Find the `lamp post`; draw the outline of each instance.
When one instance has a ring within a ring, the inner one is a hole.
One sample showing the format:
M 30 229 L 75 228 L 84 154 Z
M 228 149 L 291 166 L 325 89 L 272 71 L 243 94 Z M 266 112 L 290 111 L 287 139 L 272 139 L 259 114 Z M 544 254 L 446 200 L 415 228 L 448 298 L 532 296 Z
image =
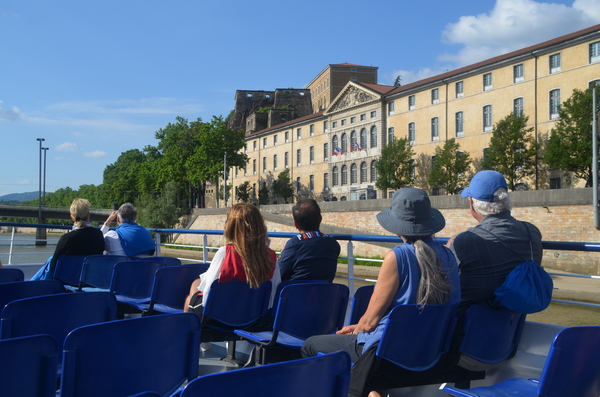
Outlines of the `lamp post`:
M 42 224 L 42 214 L 41 207 L 42 203 L 41 199 L 42 191 L 42 150 L 43 152 L 42 142 L 46 140 L 43 138 L 36 138 L 39 143 L 39 178 L 38 201 L 38 224 Z M 38 227 L 36 230 L 36 246 L 44 246 L 47 244 L 46 237 L 46 229 L 40 228 Z
M 43 147 L 45 148 L 42 148 L 44 152 L 43 161 L 44 164 L 43 169 L 43 190 L 42 188 L 43 196 L 42 194 L 43 200 L 43 205 L 45 205 L 46 183 L 46 167 L 47 151 L 50 149 L 47 147 Z

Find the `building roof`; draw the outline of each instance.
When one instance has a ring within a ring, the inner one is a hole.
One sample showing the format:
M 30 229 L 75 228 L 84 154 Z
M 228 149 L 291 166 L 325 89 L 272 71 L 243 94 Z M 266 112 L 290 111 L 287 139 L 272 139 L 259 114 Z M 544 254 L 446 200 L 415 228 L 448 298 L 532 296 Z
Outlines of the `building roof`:
M 252 137 L 264 134 L 277 129 L 285 129 L 285 128 L 295 124 L 304 122 L 311 119 L 315 118 L 315 119 L 320 117 L 323 115 L 323 111 L 322 111 L 294 119 L 284 123 L 278 124 L 274 126 L 268 128 L 253 132 L 252 134 L 246 135 L 246 138 Z

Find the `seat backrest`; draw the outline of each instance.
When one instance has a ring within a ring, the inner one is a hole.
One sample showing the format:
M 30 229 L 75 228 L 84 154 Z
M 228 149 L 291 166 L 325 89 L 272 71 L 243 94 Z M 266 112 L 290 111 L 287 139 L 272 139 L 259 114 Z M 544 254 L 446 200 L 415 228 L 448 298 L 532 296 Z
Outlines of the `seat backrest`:
M 537 394 L 542 397 L 574 396 L 583 397 L 595 397 L 600 396 L 600 326 L 567 327 L 558 333 L 551 346 L 540 380 L 537 390 Z
M 84 260 L 86 256 L 82 255 L 61 255 L 57 260 L 56 267 L 54 273 L 53 278 L 63 282 L 63 284 L 78 287 Z
M 349 320 L 349 324 L 357 324 L 360 319 L 366 311 L 372 294 L 374 290 L 375 285 L 367 285 L 358 288 L 355 292 L 352 303 L 351 311 Z
M 458 307 L 450 305 L 427 305 L 423 307 L 419 305 L 398 305 L 391 311 L 376 352 L 377 356 L 405 369 L 413 371 L 424 371 L 434 366 L 449 349 L 453 334 L 456 326 Z
M 129 257 L 118 255 L 91 255 L 84 258 L 79 284 L 79 290 L 86 286 L 105 289 L 109 290 L 114 266 L 117 262 L 128 261 Z
M 155 274 L 158 269 L 166 266 L 162 263 L 145 261 L 125 261 L 114 264 L 110 287 L 110 291 L 116 294 L 123 295 L 132 298 L 138 299 L 150 297 Z
M 348 353 L 341 351 L 335 353 L 279 363 L 203 376 L 190 382 L 182 392 L 181 397 L 209 396 L 213 395 L 234 396 L 251 395 L 265 397 L 302 397 L 306 396 L 317 397 L 347 397 L 350 375 L 350 358 Z
M 200 274 L 204 273 L 209 268 L 209 263 L 201 263 L 197 264 L 176 266 L 166 266 L 159 269 L 155 273 L 151 295 L 150 308 L 151 311 L 155 304 L 162 304 L 171 308 L 183 310 L 183 306 L 186 298 L 189 293 L 190 286 L 194 280 L 198 279 Z
M 0 284 L 0 311 L 10 302 L 21 299 L 45 295 L 64 293 L 65 291 L 63 284 L 57 280 L 40 280 L 36 281 L 26 281 L 6 283 Z
M 56 393 L 56 381 L 59 352 L 57 342 L 50 335 L 37 335 L 28 337 L 18 338 L 0 341 L 0 379 L 1 395 L 6 396 L 21 396 L 54 397 Z
M 509 358 L 516 350 L 518 346 L 524 326 L 526 315 L 505 310 L 497 310 L 480 305 L 472 305 L 467 311 L 465 316 L 464 327 L 465 334 L 460 347 L 460 352 L 479 361 L 490 364 L 497 364 Z
M 151 256 L 149 257 L 144 257 L 136 259 L 139 261 L 144 261 L 157 262 L 165 264 L 167 266 L 177 266 L 181 265 L 181 260 L 177 258 L 173 257 L 155 256 Z
M 197 377 L 201 326 L 199 317 L 194 312 L 127 319 L 82 327 L 71 332 L 65 340 L 63 354 L 63 370 L 61 380 L 61 397 L 87 396 L 85 397 L 128 396 L 147 391 L 152 391 L 162 396 L 172 395 L 185 381 Z
M 282 289 L 279 299 L 274 322 L 273 329 L 303 339 L 316 335 L 331 334 L 343 327 L 349 296 L 349 289 L 345 285 L 333 283 L 304 283 L 289 285 Z
M 61 346 L 68 333 L 76 328 L 86 325 L 116 320 L 117 303 L 115 296 L 107 292 L 91 292 L 89 293 L 67 293 L 35 297 L 14 301 L 6 305 L 0 316 L 0 339 L 6 339 L 41 334 L 52 335 Z
M 24 273 L 21 269 L 15 268 L 0 268 L 0 283 L 2 283 L 24 281 Z
M 224 283 L 219 283 L 218 279 L 212 283 L 207 300 L 203 304 L 203 314 L 208 317 L 233 328 L 244 328 L 253 324 L 267 313 L 272 287 L 271 281 L 267 281 L 263 283 L 257 288 L 251 288 L 247 282 L 234 279 Z

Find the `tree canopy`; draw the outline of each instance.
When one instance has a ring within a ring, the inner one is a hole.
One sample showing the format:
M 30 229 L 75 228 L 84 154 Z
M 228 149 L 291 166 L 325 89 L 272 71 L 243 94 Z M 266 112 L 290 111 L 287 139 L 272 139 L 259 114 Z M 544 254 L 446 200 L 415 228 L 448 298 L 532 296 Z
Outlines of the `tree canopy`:
M 376 164 L 376 168 L 378 177 L 375 185 L 378 189 L 387 190 L 397 190 L 412 184 L 415 164 L 412 160 L 414 152 L 407 138 L 399 138 L 389 142 L 387 146 L 382 149 L 380 160 Z
M 291 181 L 290 174 L 290 169 L 286 169 L 281 172 L 280 173 L 275 181 L 273 181 L 272 188 L 273 192 L 276 196 L 280 196 L 285 202 L 294 195 L 294 189 Z
M 456 194 L 463 190 L 468 184 L 468 178 L 466 174 L 470 168 L 472 162 L 468 153 L 459 150 L 461 145 L 453 138 L 446 141 L 443 146 L 435 148 L 435 160 L 431 172 L 428 177 L 428 182 L 430 186 L 442 188 L 446 190 L 447 194 Z

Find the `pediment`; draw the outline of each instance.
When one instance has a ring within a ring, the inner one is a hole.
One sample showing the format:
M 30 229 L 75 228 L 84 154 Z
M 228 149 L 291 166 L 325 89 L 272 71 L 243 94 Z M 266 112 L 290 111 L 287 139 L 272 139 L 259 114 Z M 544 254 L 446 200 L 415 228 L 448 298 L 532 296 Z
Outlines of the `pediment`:
M 360 106 L 361 104 L 371 102 L 379 98 L 379 96 L 375 95 L 371 92 L 362 88 L 352 84 L 348 84 L 345 88 L 335 99 L 331 105 L 325 112 L 328 113 L 340 111 L 349 108 Z

